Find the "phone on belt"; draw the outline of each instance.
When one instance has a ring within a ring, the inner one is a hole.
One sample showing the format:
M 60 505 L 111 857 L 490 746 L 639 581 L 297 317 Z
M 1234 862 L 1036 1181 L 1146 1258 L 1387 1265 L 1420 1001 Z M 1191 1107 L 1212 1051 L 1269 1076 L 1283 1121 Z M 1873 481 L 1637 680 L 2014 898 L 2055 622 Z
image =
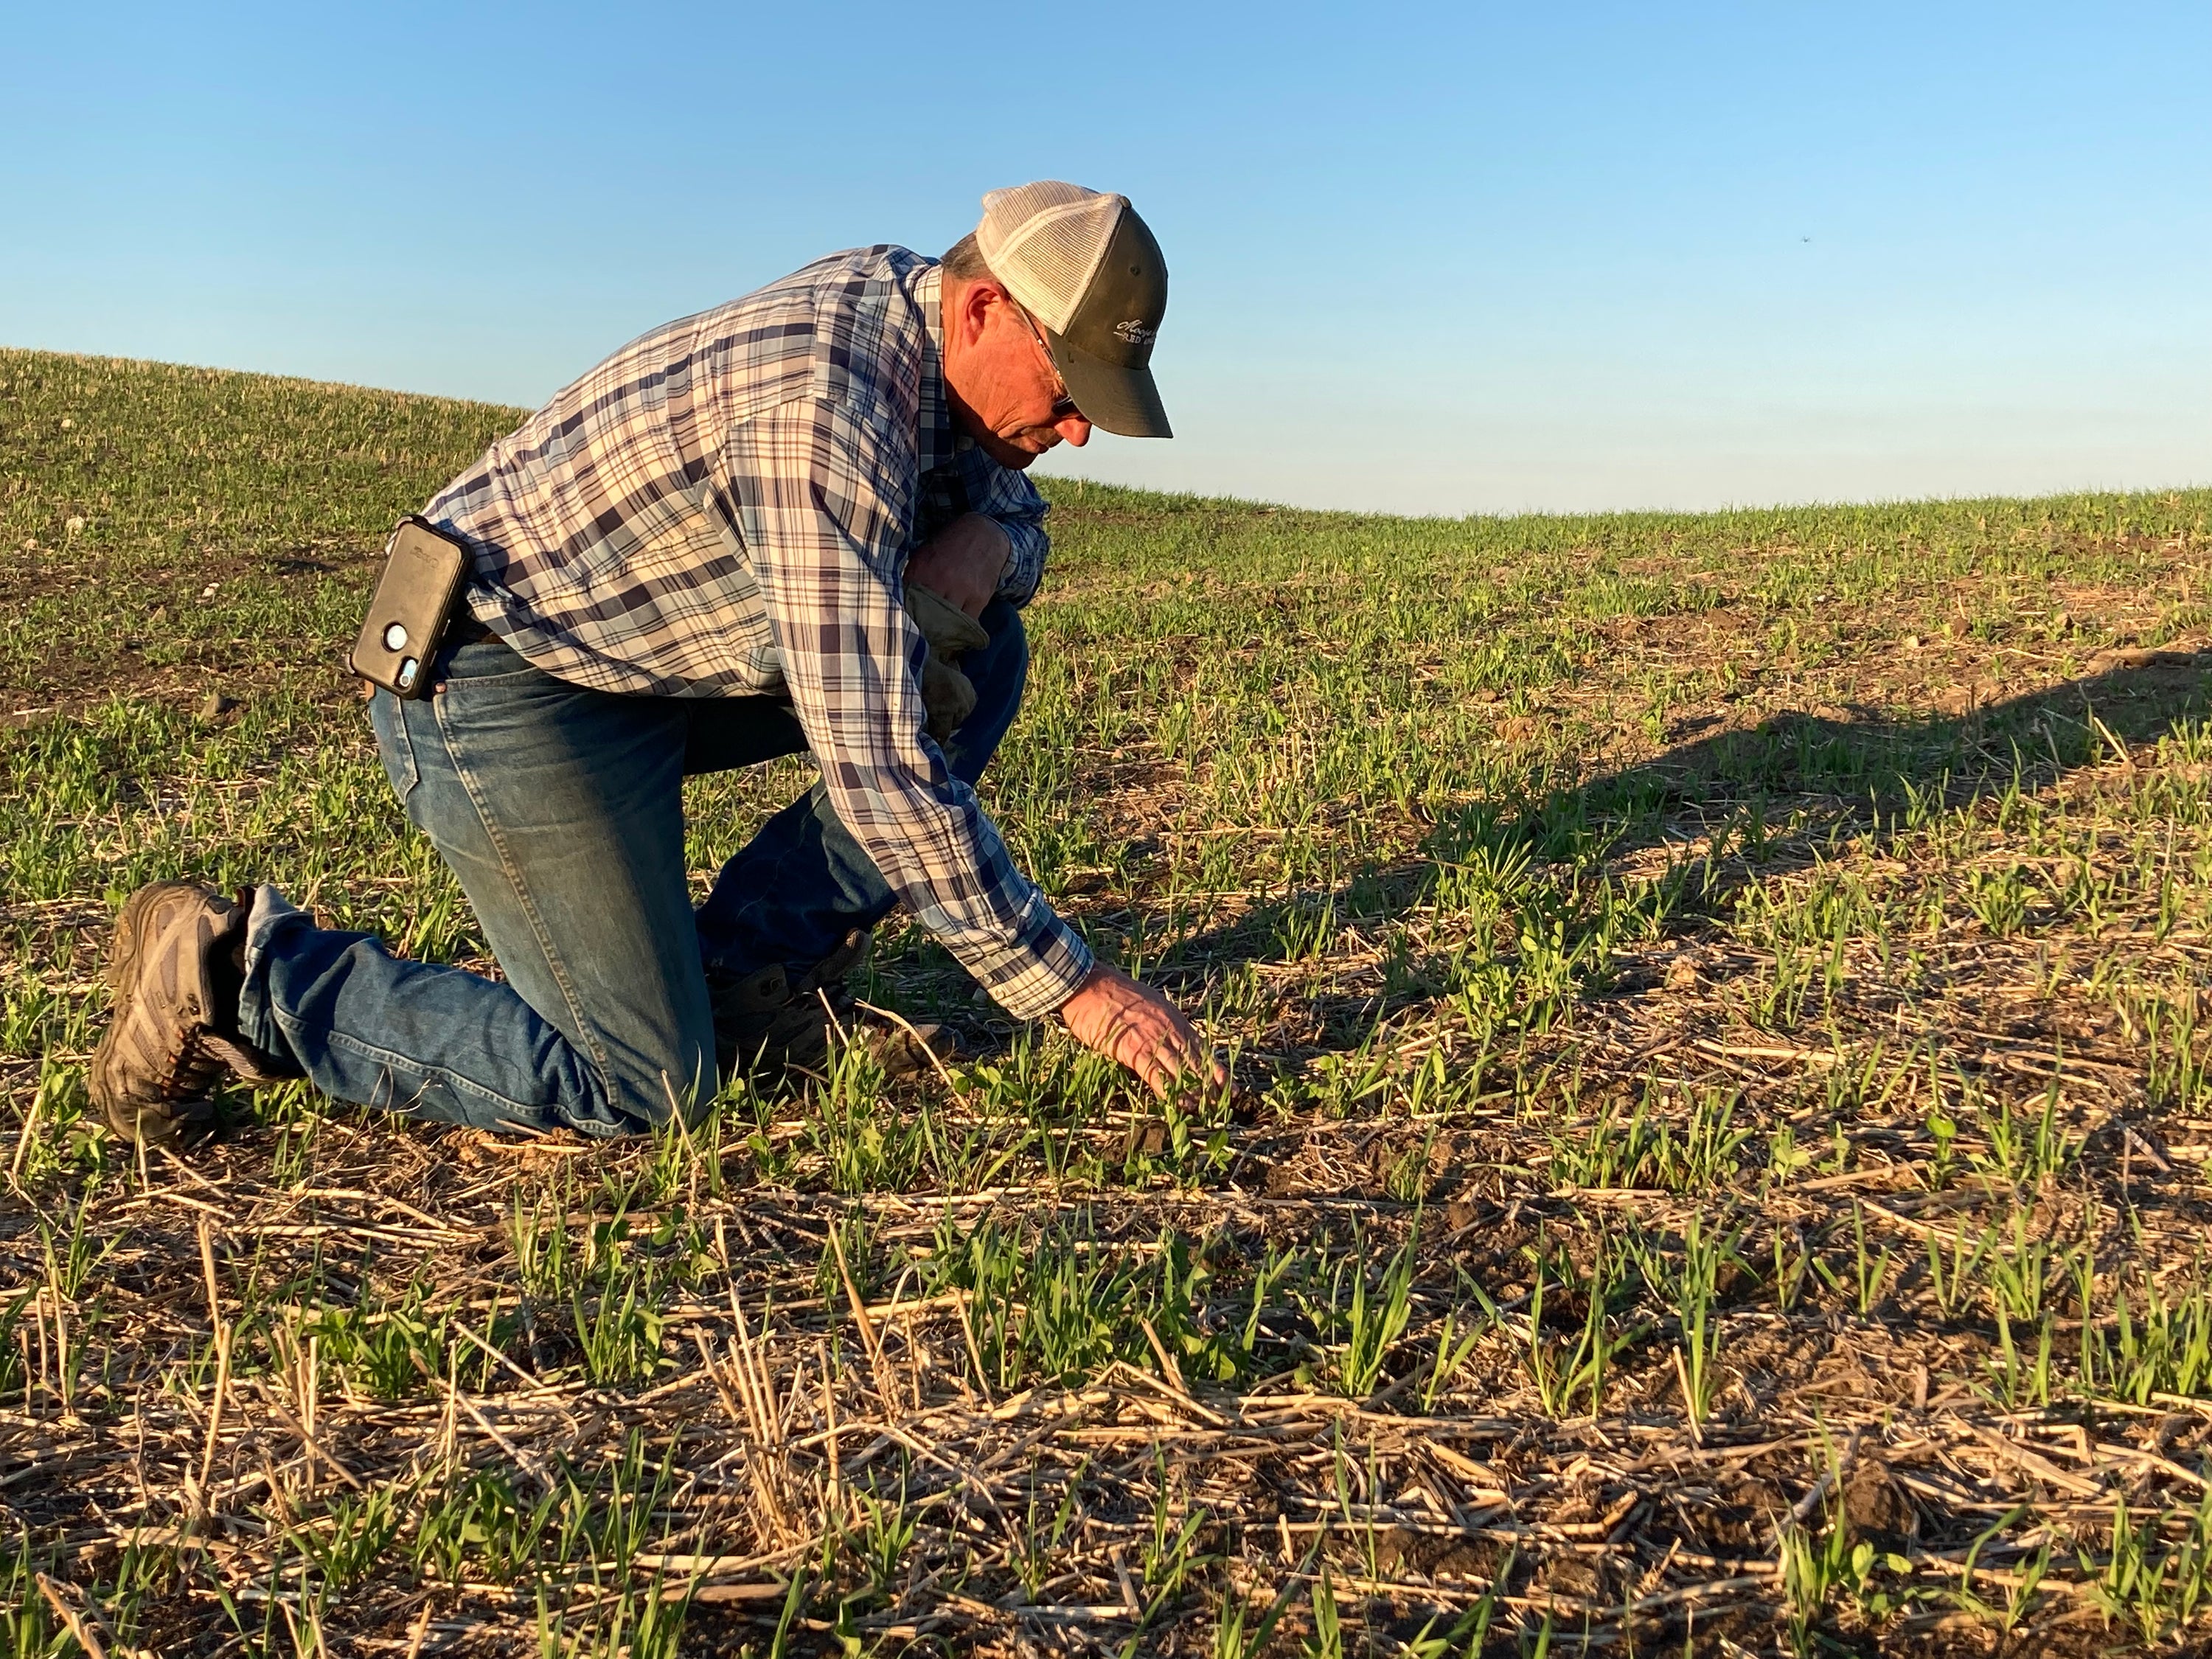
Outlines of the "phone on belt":
M 452 623 L 469 570 L 470 556 L 466 545 L 415 514 L 398 523 L 387 544 L 386 562 L 373 593 L 362 627 L 348 656 L 348 667 L 357 676 L 402 699 L 419 699 L 430 690 L 430 665 Z

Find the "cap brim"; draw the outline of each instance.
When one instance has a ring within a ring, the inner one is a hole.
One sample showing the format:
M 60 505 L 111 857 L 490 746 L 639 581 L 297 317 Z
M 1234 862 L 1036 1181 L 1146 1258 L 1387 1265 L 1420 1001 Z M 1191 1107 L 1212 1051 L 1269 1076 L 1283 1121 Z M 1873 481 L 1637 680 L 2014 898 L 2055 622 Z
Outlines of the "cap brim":
M 1051 355 L 1080 414 L 1093 425 L 1119 436 L 1169 439 L 1173 434 L 1149 368 L 1135 368 L 1105 362 L 1075 348 L 1060 335 L 1045 331 Z

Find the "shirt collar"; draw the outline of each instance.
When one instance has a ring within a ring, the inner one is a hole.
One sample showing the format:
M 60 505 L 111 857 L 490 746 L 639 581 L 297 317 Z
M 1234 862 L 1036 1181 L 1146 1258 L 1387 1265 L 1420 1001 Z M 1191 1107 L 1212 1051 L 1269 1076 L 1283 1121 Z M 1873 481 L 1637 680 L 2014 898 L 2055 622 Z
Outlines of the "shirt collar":
M 941 307 L 942 267 L 933 262 L 918 273 L 911 291 L 925 323 L 918 415 L 917 448 L 918 473 L 927 474 L 948 463 L 973 445 L 971 440 L 956 432 L 951 422 L 944 380 L 944 338 Z

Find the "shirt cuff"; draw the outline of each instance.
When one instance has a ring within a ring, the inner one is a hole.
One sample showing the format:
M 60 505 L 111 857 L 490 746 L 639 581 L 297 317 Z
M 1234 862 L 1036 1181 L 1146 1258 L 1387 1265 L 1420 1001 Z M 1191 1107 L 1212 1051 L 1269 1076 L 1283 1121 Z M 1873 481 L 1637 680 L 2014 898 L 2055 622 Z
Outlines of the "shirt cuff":
M 1078 933 L 1038 894 L 1033 896 L 1016 940 L 1002 951 L 992 951 L 988 960 L 964 963 L 986 990 L 1016 1019 L 1038 1019 L 1058 1009 L 1079 989 L 1096 965 L 1093 953 Z
M 1007 536 L 1010 550 L 996 589 L 997 596 L 1018 610 L 1034 596 L 1041 582 L 1048 548 L 1048 537 L 1041 525 L 1025 520 L 994 519 Z

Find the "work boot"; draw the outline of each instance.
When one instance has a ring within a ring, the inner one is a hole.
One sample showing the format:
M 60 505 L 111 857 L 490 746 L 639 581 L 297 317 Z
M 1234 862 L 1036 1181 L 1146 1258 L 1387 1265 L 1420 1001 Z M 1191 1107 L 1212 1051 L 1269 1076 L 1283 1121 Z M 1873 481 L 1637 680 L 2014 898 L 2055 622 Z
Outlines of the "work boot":
M 247 906 L 190 883 L 153 883 L 131 894 L 118 918 L 106 975 L 112 994 L 110 1022 L 93 1057 L 88 1082 L 90 1097 L 115 1133 L 147 1146 L 169 1146 L 212 1121 L 211 1092 L 229 1072 L 258 1086 L 297 1073 L 246 1042 L 237 1030 Z
M 922 1042 L 900 1025 L 886 1026 L 860 1019 L 845 978 L 866 952 L 872 932 L 855 928 L 830 955 L 795 977 L 780 963 L 741 977 L 709 968 L 708 980 L 714 1024 L 718 1065 L 724 1079 L 744 1073 L 763 1077 L 791 1069 L 820 1071 L 829 1061 L 832 1024 L 842 1028 L 847 1038 L 867 1044 L 889 1075 L 904 1075 L 958 1054 L 957 1045 L 939 1025 L 917 1023 Z

